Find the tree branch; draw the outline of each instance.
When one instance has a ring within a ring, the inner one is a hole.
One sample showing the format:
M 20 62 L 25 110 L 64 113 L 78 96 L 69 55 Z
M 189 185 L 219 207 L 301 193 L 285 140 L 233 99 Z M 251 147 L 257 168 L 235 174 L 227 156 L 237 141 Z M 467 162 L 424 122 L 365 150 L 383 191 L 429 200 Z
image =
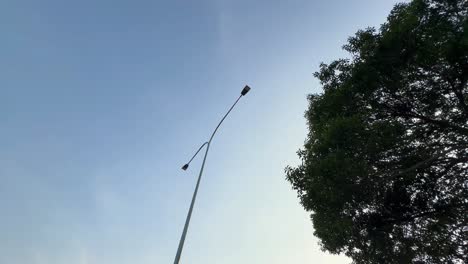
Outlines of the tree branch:
M 403 116 L 411 117 L 413 118 L 417 118 L 426 121 L 427 123 L 431 123 L 437 125 L 441 127 L 448 128 L 452 128 L 457 131 L 464 135 L 467 135 L 468 137 L 468 129 L 466 128 L 454 125 L 451 123 L 447 121 L 431 119 L 431 118 L 422 115 L 411 113 L 410 114 L 404 115 Z
M 408 168 L 398 171 L 394 172 L 396 171 L 390 173 L 390 176 L 384 178 L 382 179 L 388 181 L 390 180 L 394 180 L 394 179 L 407 173 L 413 171 L 422 167 L 429 163 L 431 163 L 437 160 L 441 157 L 452 151 L 462 149 L 466 149 L 466 146 L 457 146 L 444 150 L 440 151 L 439 154 L 434 155 L 429 158 L 419 162 Z M 461 161 L 465 160 L 462 157 Z

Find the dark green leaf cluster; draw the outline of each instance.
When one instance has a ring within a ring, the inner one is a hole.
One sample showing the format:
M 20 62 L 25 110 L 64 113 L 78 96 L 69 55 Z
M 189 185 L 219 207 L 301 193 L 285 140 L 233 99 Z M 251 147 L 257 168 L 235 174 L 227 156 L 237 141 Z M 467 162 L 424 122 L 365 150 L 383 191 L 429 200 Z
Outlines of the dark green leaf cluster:
M 287 179 L 298 193 L 301 203 L 311 214 L 316 236 L 320 239 L 322 248 L 332 253 L 343 253 L 352 258 L 355 263 L 468 263 L 468 0 L 415 0 L 394 7 L 385 24 L 378 30 L 371 28 L 360 31 L 343 48 L 351 54 L 351 59 L 335 61 L 327 65 L 323 64 L 316 76 L 321 82 L 324 92 L 308 96 L 310 104 L 306 114 L 309 132 L 304 148 L 298 152 L 303 165 L 286 168 Z

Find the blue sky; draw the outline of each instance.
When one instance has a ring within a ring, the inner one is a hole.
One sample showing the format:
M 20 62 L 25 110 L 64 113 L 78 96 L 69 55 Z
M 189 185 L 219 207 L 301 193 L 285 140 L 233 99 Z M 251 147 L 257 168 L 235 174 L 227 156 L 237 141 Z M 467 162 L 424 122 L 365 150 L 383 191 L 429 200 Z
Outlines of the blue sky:
M 321 252 L 307 212 L 303 211 L 294 192 L 284 178 L 284 166 L 299 163 L 295 153 L 301 146 L 307 133 L 303 113 L 307 107 L 306 94 L 320 92 L 320 87 L 312 75 L 322 61 L 327 62 L 346 55 L 340 48 L 357 29 L 381 25 L 396 0 L 321 1 L 301 0 L 275 1 L 247 0 L 151 1 L 90 0 L 74 1 L 38 1 L 4 0 L 0 2 L 0 116 L 0 263 L 19 264 L 172 263 L 191 197 L 201 159 L 196 159 L 188 172 L 179 169 L 207 137 L 246 83 L 253 89 L 238 105 L 223 125 L 212 144 L 181 262 L 194 264 L 219 263 L 350 263 L 347 258 Z

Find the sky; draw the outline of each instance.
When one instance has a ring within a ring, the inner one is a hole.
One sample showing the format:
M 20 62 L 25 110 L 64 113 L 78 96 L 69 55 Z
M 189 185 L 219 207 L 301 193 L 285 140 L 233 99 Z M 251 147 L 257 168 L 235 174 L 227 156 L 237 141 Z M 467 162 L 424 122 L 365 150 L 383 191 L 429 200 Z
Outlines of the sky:
M 321 251 L 309 215 L 300 205 L 296 194 L 285 179 L 284 167 L 300 163 L 295 152 L 303 145 L 307 131 L 303 114 L 307 107 L 306 94 L 321 92 L 320 84 L 312 77 L 320 63 L 348 56 L 340 49 L 347 39 L 359 29 L 382 24 L 396 0 L 321 0 L 196 0 L 132 0 L 31 1 L 23 0 L 0 0 L 0 264 L 127 264 L 172 263 L 174 258 L 202 158 L 198 157 L 184 173 L 180 168 L 209 136 L 220 119 L 239 95 L 244 85 L 248 84 L 252 89 L 239 103 L 217 133 L 211 146 L 182 256 L 181 263 L 201 264 L 212 263 L 234 264 L 243 263 L 273 264 L 286 263 L 349 263 L 350 259 Z

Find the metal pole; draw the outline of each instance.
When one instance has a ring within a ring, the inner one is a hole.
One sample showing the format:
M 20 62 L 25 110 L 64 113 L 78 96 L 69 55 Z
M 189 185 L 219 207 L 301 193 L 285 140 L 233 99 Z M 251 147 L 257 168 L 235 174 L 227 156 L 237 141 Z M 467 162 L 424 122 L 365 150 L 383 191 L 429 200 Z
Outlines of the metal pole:
M 174 264 L 179 264 L 179 262 L 184 244 L 192 213 L 198 190 L 206 160 L 211 142 L 214 137 L 220 126 L 241 98 L 249 92 L 250 88 L 249 86 L 245 86 L 240 95 L 234 103 L 223 117 L 214 130 L 208 142 L 206 142 L 200 147 L 187 164 L 182 167 L 183 171 L 187 169 L 190 163 L 204 146 L 207 145 L 206 151 L 203 160 L 201 168 L 199 174 L 197 182 L 192 199 L 188 213 L 185 223 L 182 235 L 179 243 L 178 248 L 174 262 Z
M 179 244 L 176 256 L 174 262 L 174 264 L 178 264 L 180 259 L 187 232 L 191 217 L 198 190 L 203 171 L 205 164 L 210 145 L 208 141 L 203 161 L 199 174 L 197 182 L 195 189 L 190 206 L 187 217 L 185 223 L 183 231 Z

